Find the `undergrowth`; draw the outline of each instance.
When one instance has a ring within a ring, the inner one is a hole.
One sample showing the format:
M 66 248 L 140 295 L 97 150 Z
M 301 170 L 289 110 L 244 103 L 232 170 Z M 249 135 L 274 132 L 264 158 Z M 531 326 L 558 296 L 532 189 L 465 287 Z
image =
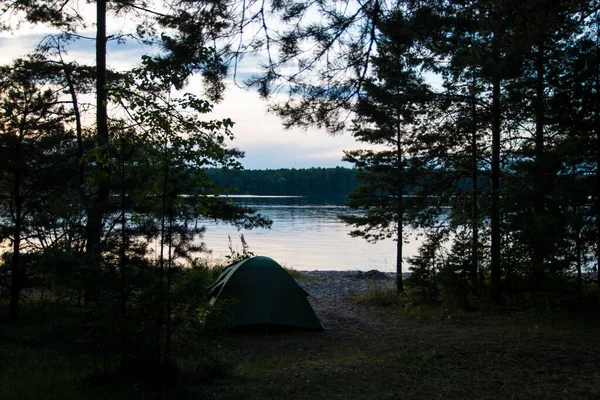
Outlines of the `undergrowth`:
M 401 304 L 401 300 L 398 296 L 395 287 L 387 287 L 381 286 L 372 281 L 369 284 L 369 289 L 365 292 L 361 293 L 356 300 L 360 304 L 372 305 L 377 306 L 388 306 L 397 305 Z
M 495 306 L 485 298 L 470 297 L 465 307 L 465 302 L 457 302 L 454 297 L 440 297 L 436 300 L 423 296 L 422 292 L 409 288 L 398 295 L 395 287 L 382 286 L 375 281 L 371 281 L 367 290 L 356 297 L 355 302 L 359 304 L 381 307 L 382 311 L 393 314 L 400 314 L 420 320 L 433 320 L 449 322 L 456 321 L 478 321 L 502 319 L 509 320 L 513 323 L 526 322 L 533 322 L 543 324 L 586 324 L 593 320 L 600 322 L 600 317 L 592 307 L 579 307 L 575 313 L 567 301 L 563 306 L 558 306 L 547 303 L 532 302 L 528 296 L 513 297 L 505 299 L 504 305 Z

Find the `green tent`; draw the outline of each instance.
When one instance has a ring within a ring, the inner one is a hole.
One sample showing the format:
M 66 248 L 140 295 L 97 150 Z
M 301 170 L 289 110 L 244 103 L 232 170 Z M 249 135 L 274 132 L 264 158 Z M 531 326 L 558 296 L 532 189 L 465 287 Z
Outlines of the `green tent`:
M 232 305 L 229 326 L 236 327 L 262 324 L 299 327 L 320 330 L 324 329 L 307 299 L 308 295 L 287 272 L 284 268 L 271 258 L 262 256 L 255 256 L 226 267 L 214 284 L 208 288 L 209 294 L 212 298 L 212 303 L 221 299 L 231 298 L 235 300 Z

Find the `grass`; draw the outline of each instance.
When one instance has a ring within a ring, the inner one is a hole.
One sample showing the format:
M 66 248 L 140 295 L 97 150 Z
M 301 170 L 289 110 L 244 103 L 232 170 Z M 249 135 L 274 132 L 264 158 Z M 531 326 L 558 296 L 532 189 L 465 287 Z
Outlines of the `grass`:
M 599 393 L 600 351 L 596 339 L 599 332 L 597 321 L 562 319 L 552 321 L 542 317 L 479 315 L 475 318 L 463 318 L 459 315 L 428 312 L 408 316 L 393 306 L 377 309 L 389 323 L 386 328 L 362 332 L 327 331 L 321 334 L 299 332 L 287 335 L 227 336 L 222 347 L 236 363 L 232 378 L 212 383 L 197 389 L 207 398 L 235 399 L 240 398 L 345 398 L 349 399 L 384 398 L 428 399 L 433 398 L 555 398 L 556 393 L 567 399 L 595 398 Z
M 512 317 L 483 317 L 478 320 L 443 320 L 431 318 L 426 321 L 387 312 L 391 328 L 360 335 L 329 332 L 321 334 L 301 334 L 276 337 L 229 338 L 230 351 L 237 356 L 236 377 L 225 384 L 219 383 L 206 389 L 218 394 L 214 398 L 232 399 L 239 398 L 344 398 L 348 399 L 377 398 L 429 399 L 434 398 L 471 398 L 490 399 L 519 398 L 557 398 L 572 399 L 597 398 L 600 394 L 600 347 L 595 339 L 599 332 L 597 325 L 574 326 L 565 321 L 561 323 L 547 323 Z
M 364 307 L 382 324 L 370 329 L 357 321 L 340 330 L 335 324 L 323 333 L 301 332 L 250 335 L 226 334 L 219 338 L 218 357 L 226 362 L 216 365 L 203 365 L 192 353 L 180 362 L 184 377 L 173 389 L 145 391 L 134 385 L 100 385 L 92 378 L 102 371 L 102 361 L 41 339 L 38 335 L 47 332 L 36 326 L 0 326 L 0 399 L 211 399 L 255 399 L 274 398 L 313 399 L 458 399 L 463 398 L 486 399 L 600 399 L 600 327 L 598 316 L 579 316 L 521 313 L 505 314 L 461 312 L 444 308 L 414 308 L 408 313 L 402 298 L 399 304 L 389 301 L 396 296 L 393 290 L 374 287 L 369 294 L 359 299 L 356 308 Z
M 63 352 L 51 349 L 38 347 L 31 347 L 20 344 L 11 344 L 3 343 L 0 347 L 0 399 L 20 399 L 24 400 L 53 399 L 82 399 L 82 390 L 86 377 L 90 375 L 93 368 L 90 358 L 83 356 L 71 356 Z
M 385 287 L 377 285 L 374 281 L 369 284 L 369 290 L 364 292 L 360 294 L 356 300 L 360 304 L 372 305 L 379 306 L 386 306 L 397 305 L 401 302 L 397 294 L 396 288 Z

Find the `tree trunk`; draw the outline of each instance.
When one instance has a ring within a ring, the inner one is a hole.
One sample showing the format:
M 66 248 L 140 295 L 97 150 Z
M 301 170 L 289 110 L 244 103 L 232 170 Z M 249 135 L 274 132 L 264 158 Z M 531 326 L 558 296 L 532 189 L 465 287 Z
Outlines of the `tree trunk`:
M 170 195 L 169 216 L 168 245 L 168 250 L 167 269 L 166 274 L 167 278 L 166 321 L 166 330 L 164 362 L 167 366 L 170 362 L 170 353 L 172 333 L 171 308 L 171 287 L 172 283 L 171 278 L 173 239 L 174 209 L 174 195 L 173 191 Z
M 76 134 L 78 154 L 78 164 L 77 168 L 79 172 L 79 184 L 81 188 L 84 184 L 84 173 L 85 175 L 84 163 L 82 163 L 82 158 L 84 153 L 83 144 L 83 130 L 79 105 L 75 85 L 73 81 L 72 74 L 71 65 L 64 61 L 61 48 L 60 39 L 56 38 L 56 47 L 58 51 L 58 54 L 68 88 L 69 94 L 71 98 L 75 120 Z
M 82 161 L 84 151 L 83 146 L 83 131 L 76 90 L 73 82 L 69 65 L 65 64 L 61 59 L 66 80 L 71 98 L 75 119 L 78 156 L 79 183 L 80 187 L 84 185 L 85 175 L 84 163 Z
M 168 135 L 165 135 L 164 148 L 164 166 L 162 188 L 161 221 L 160 240 L 159 270 L 160 302 L 157 307 L 156 324 L 156 339 L 157 363 L 162 364 L 164 355 L 162 343 L 162 330 L 165 320 L 165 310 L 162 305 L 163 295 L 165 288 L 165 260 L 164 249 L 166 243 L 170 243 L 168 239 L 166 221 L 168 211 L 167 210 L 168 184 L 170 168 L 169 145 Z
M 596 216 L 596 264 L 597 278 L 596 282 L 597 286 L 597 298 L 599 309 L 600 307 L 600 149 L 600 97 L 600 75 L 598 78 L 597 88 L 596 92 L 598 97 L 597 104 L 596 119 L 597 117 L 595 132 L 596 130 L 596 144 L 595 148 L 596 156 Z
M 20 260 L 21 258 L 20 250 L 22 232 L 23 214 L 22 210 L 23 204 L 23 199 L 21 195 L 22 173 L 23 164 L 22 145 L 26 129 L 26 123 L 29 112 L 28 106 L 25 106 L 24 112 L 20 123 L 19 134 L 13 158 L 14 178 L 13 186 L 14 206 L 13 216 L 14 222 L 13 252 L 11 262 L 11 281 L 8 320 L 13 322 L 19 319 L 18 307 L 23 274 L 21 270 Z
M 492 86 L 492 150 L 491 173 L 491 281 L 492 299 L 494 303 L 498 304 L 501 300 L 501 262 L 500 258 L 501 254 L 500 249 L 500 198 L 499 194 L 500 186 L 500 132 L 501 126 L 500 93 L 500 79 L 497 72 L 493 79 Z
M 545 273 L 544 269 L 545 245 L 544 237 L 545 221 L 545 189 L 544 178 L 545 172 L 544 133 L 544 51 L 543 45 L 538 43 L 535 62 L 536 68 L 536 87 L 535 110 L 535 121 L 536 125 L 535 134 L 535 140 L 534 193 L 534 217 L 532 233 L 532 258 L 533 270 L 535 282 L 534 286 L 539 290 L 543 290 Z
M 398 190 L 397 217 L 398 219 L 397 226 L 396 265 L 396 279 L 397 293 L 398 297 L 404 290 L 402 273 L 403 251 L 403 186 L 404 182 L 403 175 L 402 156 L 403 158 L 402 150 L 400 118 L 398 115 L 397 136 L 397 161 L 398 173 L 400 176 L 400 182 Z
M 597 291 L 597 302 L 600 309 L 600 149 L 600 69 L 600 26 L 596 25 L 596 30 L 596 82 L 595 126 L 594 128 L 596 136 L 595 154 L 596 156 L 596 191 L 595 195 L 596 199 L 596 252 L 596 269 L 597 275 L 596 279 Z
M 471 267 L 470 272 L 472 285 L 474 290 L 477 290 L 478 286 L 478 250 L 479 246 L 478 231 L 479 222 L 478 197 L 478 184 L 477 129 L 476 116 L 475 93 L 474 83 L 471 87 L 471 101 L 470 108 L 472 129 L 471 136 L 471 164 L 472 172 L 471 176 L 472 184 L 471 194 L 472 204 L 471 216 L 472 224 L 471 262 Z
M 403 220 L 401 211 L 399 209 L 398 220 L 398 235 L 396 248 L 397 256 L 396 254 L 397 260 L 396 271 L 397 277 L 396 275 L 397 296 L 404 291 L 403 285 L 402 270 L 403 244 L 402 233 L 402 228 Z M 400 196 L 400 201 L 402 201 L 402 196 Z
M 97 109 L 97 135 L 101 144 L 107 144 L 109 140 L 107 114 L 106 71 L 106 46 L 107 42 L 106 33 L 106 16 L 107 0 L 97 0 L 97 28 L 96 51 L 96 78 L 97 80 L 96 85 L 97 97 L 96 101 Z
M 597 154 L 596 159 L 597 166 L 596 179 L 596 211 L 596 253 L 597 287 L 597 292 L 598 304 L 600 308 L 600 154 L 598 148 L 596 150 Z M 596 128 L 596 133 L 598 146 L 600 146 L 600 128 Z
M 20 194 L 21 178 L 21 174 L 17 169 L 13 188 L 15 199 L 15 207 L 14 214 L 15 222 L 14 229 L 15 229 L 13 241 L 13 251 L 11 263 L 11 283 L 10 292 L 9 313 L 8 317 L 9 321 L 15 321 L 19 319 L 18 310 L 18 306 L 22 281 L 22 273 L 20 265 L 20 249 L 22 230 L 22 199 Z M 20 153 L 18 149 L 16 153 Z M 17 157 L 21 158 L 18 154 Z
M 582 254 L 581 231 L 581 219 L 578 213 L 578 206 L 574 208 L 575 219 L 574 227 L 575 233 L 576 269 L 577 275 L 577 297 L 578 303 L 581 303 L 582 297 Z
M 96 115 L 97 133 L 98 144 L 102 147 L 109 143 L 107 112 L 106 77 L 106 0 L 97 0 L 97 25 L 96 48 L 96 103 L 97 111 Z M 86 253 L 90 266 L 98 272 L 101 260 L 101 240 L 103 224 L 103 219 L 110 192 L 109 182 L 107 174 L 102 173 L 99 181 L 99 185 L 96 197 L 89 205 L 87 209 L 86 240 Z
M 125 353 L 127 346 L 127 323 L 126 319 L 127 292 L 126 269 L 127 261 L 126 259 L 127 255 L 128 243 L 126 225 L 126 220 L 125 173 L 125 140 L 121 139 L 121 156 L 122 160 L 121 167 L 121 183 L 122 187 L 121 192 L 121 225 L 122 229 L 121 236 L 120 263 L 120 316 L 121 330 L 120 334 L 121 356 L 121 370 L 124 370 L 126 363 Z

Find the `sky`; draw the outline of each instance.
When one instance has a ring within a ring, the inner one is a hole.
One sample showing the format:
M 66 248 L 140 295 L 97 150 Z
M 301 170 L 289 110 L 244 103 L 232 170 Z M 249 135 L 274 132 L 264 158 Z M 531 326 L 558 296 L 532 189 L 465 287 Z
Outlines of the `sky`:
M 251 90 L 242 88 L 229 78 L 226 82 L 227 89 L 223 101 L 215 106 L 212 114 L 208 118 L 231 118 L 235 123 L 233 130 L 236 139 L 230 144 L 246 153 L 242 163 L 246 169 L 263 169 L 353 166 L 342 161 L 343 151 L 365 147 L 357 143 L 349 132 L 330 137 L 324 130 L 310 129 L 284 129 L 278 117 L 267 112 L 267 103 Z M 34 49 L 41 40 L 52 31 L 44 26 L 26 26 L 18 30 L 0 33 L 0 64 L 8 64 L 15 58 L 26 54 Z M 112 43 L 108 46 L 107 65 L 118 70 L 129 68 L 138 62 L 140 55 L 150 50 L 135 43 L 119 45 Z M 67 48 L 69 57 L 81 63 L 93 64 L 95 57 L 94 40 L 79 40 Z M 240 68 L 238 83 L 258 70 L 257 65 L 247 58 L 245 62 Z M 201 88 L 200 78 L 192 78 L 186 90 L 192 93 L 200 94 Z M 111 28 L 110 21 L 108 30 L 118 29 L 120 22 L 116 21 Z M 93 38 L 93 31 L 79 33 Z

